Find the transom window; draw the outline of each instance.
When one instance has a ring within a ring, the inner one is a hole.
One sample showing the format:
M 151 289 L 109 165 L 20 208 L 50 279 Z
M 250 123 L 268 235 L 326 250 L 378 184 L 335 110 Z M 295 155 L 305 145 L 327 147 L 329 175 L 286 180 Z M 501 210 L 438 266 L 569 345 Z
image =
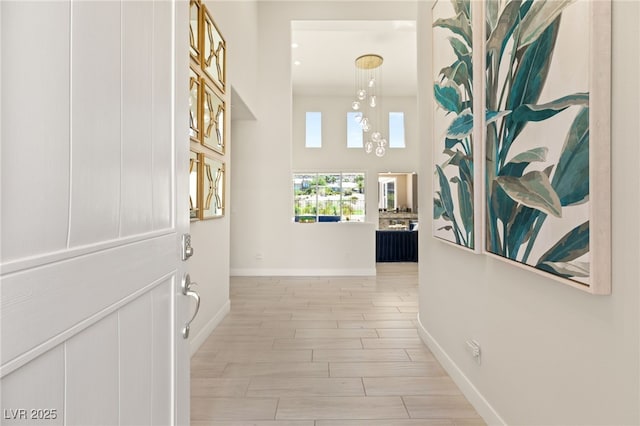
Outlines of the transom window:
M 355 117 L 362 116 L 362 112 L 347 112 L 347 148 L 363 148 L 363 131 L 361 126 Z
M 321 148 L 322 144 L 322 112 L 306 112 L 306 127 L 305 148 Z
M 404 116 L 404 112 L 389 112 L 389 148 L 405 148 L 405 137 Z

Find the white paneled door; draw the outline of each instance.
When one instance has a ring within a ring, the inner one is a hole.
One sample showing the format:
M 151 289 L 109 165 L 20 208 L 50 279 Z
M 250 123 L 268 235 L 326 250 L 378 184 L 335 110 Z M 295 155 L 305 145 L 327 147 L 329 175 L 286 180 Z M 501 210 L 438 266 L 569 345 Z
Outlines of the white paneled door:
M 0 333 L 1 425 L 167 425 L 188 423 L 189 348 L 181 333 L 191 305 L 179 288 L 188 264 L 181 260 L 181 237 L 189 228 L 188 187 L 188 0 L 84 0 L 4 1 L 0 1 L 1 71 L 1 326 Z

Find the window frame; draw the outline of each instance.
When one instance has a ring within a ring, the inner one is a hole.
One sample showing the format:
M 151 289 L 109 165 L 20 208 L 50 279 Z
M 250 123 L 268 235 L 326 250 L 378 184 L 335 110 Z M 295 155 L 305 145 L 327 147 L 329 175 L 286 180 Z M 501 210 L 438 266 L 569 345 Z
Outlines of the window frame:
M 366 195 L 367 191 L 366 178 L 366 171 L 330 171 L 326 172 L 320 171 L 311 172 L 305 171 L 293 171 L 292 176 L 293 202 L 293 222 L 298 223 L 337 222 L 366 222 Z M 326 180 L 324 185 L 320 185 L 321 179 L 329 176 L 338 176 L 339 184 L 339 198 L 335 200 L 328 199 L 322 200 L 322 189 L 336 191 L 336 186 L 329 187 Z M 339 214 L 326 214 L 327 205 L 321 205 L 322 201 L 333 201 L 333 211 Z M 298 192 L 305 188 L 309 193 L 305 205 L 298 204 L 302 195 Z M 314 187 L 304 186 L 305 179 L 313 183 Z M 354 188 L 358 188 L 355 192 L 362 195 L 361 200 L 354 194 Z M 345 179 L 345 176 L 353 176 L 353 180 Z M 301 180 L 299 189 L 297 187 L 297 180 Z M 361 187 L 358 182 L 361 175 Z M 332 221 L 331 218 L 340 218 Z M 346 186 L 345 183 L 353 183 Z
M 382 180 L 379 179 L 378 184 L 378 206 L 379 210 L 384 211 L 394 211 L 398 207 L 397 202 L 397 176 L 391 177 L 386 177 Z M 389 206 L 389 193 L 392 192 L 393 194 L 393 206 Z M 391 183 L 392 191 L 388 191 Z

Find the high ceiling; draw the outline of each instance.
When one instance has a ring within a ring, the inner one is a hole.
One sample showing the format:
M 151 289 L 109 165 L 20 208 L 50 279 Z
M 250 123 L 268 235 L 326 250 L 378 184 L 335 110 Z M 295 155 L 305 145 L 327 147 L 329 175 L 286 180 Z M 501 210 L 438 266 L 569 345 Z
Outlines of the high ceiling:
M 383 96 L 415 96 L 417 83 L 416 34 L 415 21 L 293 21 L 292 26 L 292 45 L 291 52 L 293 93 L 299 95 L 317 95 L 350 96 L 354 94 L 355 67 L 354 62 L 357 57 L 369 53 L 381 55 L 385 60 L 381 68 Z

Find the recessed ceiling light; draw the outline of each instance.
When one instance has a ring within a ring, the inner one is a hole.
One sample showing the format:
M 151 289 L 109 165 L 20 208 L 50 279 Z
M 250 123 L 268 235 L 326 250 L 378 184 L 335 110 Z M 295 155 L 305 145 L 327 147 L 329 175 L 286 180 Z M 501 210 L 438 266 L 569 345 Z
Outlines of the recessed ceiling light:
M 299 44 L 294 42 L 294 43 L 291 44 L 291 47 L 294 48 L 298 48 L 299 46 Z
M 301 65 L 301 62 L 297 60 L 295 62 L 294 60 L 294 65 L 298 66 Z

